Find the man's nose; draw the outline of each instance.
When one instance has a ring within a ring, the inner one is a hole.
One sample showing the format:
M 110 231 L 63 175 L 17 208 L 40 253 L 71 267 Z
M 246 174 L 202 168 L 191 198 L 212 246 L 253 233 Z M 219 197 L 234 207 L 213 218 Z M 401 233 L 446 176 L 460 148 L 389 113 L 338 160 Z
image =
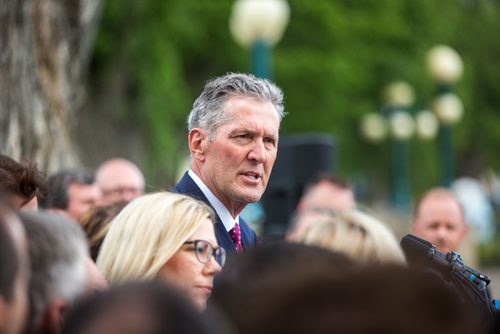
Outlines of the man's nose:
M 267 158 L 267 154 L 263 141 L 259 140 L 257 140 L 254 144 L 251 150 L 248 155 L 248 158 L 251 160 L 257 161 L 261 163 L 265 162 Z
M 446 229 L 447 228 L 440 228 L 437 230 L 437 234 L 440 239 L 445 239 L 448 233 Z

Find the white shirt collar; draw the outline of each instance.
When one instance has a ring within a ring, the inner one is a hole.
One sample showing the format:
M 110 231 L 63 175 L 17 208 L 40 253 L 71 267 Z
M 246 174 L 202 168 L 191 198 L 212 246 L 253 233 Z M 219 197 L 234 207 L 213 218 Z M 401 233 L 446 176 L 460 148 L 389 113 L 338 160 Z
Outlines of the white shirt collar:
M 195 173 L 190 169 L 188 172 L 188 174 L 193 180 L 203 193 L 218 215 L 227 231 L 229 231 L 235 226 L 235 222 L 239 223 L 239 215 L 234 218 L 231 215 L 228 210 L 224 205 L 211 191 Z

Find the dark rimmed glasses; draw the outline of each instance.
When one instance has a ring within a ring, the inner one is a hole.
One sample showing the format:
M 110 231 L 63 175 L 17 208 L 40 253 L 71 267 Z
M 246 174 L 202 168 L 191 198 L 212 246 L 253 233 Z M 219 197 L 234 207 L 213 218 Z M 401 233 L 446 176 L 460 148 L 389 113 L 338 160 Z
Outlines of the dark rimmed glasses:
M 196 240 L 192 241 L 187 241 L 183 244 L 193 245 L 195 253 L 197 259 L 200 263 L 205 264 L 209 262 L 213 256 L 216 261 L 221 267 L 224 265 L 226 258 L 226 252 L 224 248 L 220 247 L 213 247 L 208 241 L 202 240 Z

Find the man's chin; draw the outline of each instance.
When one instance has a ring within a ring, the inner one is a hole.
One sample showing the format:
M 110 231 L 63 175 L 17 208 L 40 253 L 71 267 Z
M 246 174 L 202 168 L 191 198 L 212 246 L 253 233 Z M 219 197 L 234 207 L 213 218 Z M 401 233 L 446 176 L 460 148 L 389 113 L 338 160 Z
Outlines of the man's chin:
M 258 202 L 261 198 L 262 197 L 262 193 L 256 193 L 258 192 L 252 193 L 247 193 L 249 192 L 242 194 L 241 194 L 240 198 L 242 203 L 246 204 Z

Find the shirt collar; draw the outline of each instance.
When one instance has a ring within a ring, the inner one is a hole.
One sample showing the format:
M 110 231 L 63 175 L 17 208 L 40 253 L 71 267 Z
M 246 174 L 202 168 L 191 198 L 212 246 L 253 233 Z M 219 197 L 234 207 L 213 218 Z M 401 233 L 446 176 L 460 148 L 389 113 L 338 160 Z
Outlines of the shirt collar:
M 230 231 L 234 227 L 235 223 L 239 223 L 239 215 L 233 219 L 229 211 L 224 205 L 211 191 L 203 182 L 196 173 L 195 173 L 190 169 L 188 172 L 188 174 L 200 189 L 207 199 L 221 220 L 226 230 L 226 231 Z

